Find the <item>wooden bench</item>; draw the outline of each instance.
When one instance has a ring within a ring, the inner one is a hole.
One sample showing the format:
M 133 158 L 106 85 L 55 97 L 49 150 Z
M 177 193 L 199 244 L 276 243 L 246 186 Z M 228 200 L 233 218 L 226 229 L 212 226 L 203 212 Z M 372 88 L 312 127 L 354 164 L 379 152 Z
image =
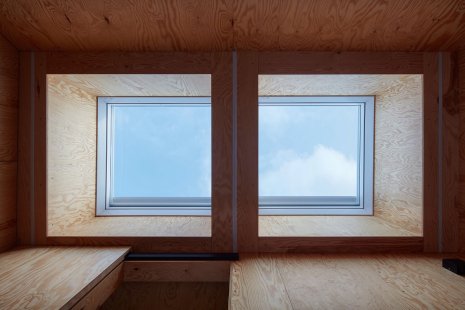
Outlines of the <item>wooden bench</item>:
M 427 309 L 465 309 L 465 278 L 452 273 L 442 267 L 441 257 L 420 255 L 296 255 L 242 255 L 239 261 L 232 263 L 229 296 L 229 309 L 236 309 Z
M 123 260 L 130 247 L 41 247 L 37 248 L 19 248 L 0 254 L 0 309 L 95 309 L 105 301 L 120 284 L 123 279 Z

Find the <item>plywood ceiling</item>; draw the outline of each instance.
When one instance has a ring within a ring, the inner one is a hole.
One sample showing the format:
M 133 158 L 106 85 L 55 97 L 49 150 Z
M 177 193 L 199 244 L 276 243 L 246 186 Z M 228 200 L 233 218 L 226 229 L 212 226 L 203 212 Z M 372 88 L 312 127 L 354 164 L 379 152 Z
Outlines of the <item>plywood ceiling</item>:
M 237 49 L 270 50 L 287 50 L 344 51 L 348 50 L 395 51 L 454 50 L 465 47 L 465 0 L 230 0 L 33 0 L 1 0 L 0 5 L 0 30 L 4 36 L 20 49 L 83 51 L 212 51 Z

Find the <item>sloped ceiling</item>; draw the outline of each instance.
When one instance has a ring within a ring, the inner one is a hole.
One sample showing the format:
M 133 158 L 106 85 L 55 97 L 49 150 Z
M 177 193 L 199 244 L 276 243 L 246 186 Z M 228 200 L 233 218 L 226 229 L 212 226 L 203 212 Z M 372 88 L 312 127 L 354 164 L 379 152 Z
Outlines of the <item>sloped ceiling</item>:
M 380 51 L 411 51 L 444 50 L 451 51 L 465 47 L 465 0 L 0 0 L 0 32 L 20 50 L 109 51 L 208 51 L 230 50 L 234 48 L 241 50 Z

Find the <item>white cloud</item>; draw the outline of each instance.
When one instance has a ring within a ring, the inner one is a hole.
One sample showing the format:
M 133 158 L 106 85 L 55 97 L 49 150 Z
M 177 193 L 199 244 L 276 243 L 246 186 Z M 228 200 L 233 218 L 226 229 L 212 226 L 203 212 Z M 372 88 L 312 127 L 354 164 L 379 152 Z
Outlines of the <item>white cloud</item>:
M 264 162 L 264 166 L 267 167 L 260 175 L 260 195 L 263 196 L 331 196 L 350 196 L 355 195 L 357 184 L 357 166 L 356 161 L 349 159 L 342 153 L 323 145 L 317 145 L 314 149 L 312 154 L 300 154 L 290 150 L 285 150 L 277 152 L 275 156 Z

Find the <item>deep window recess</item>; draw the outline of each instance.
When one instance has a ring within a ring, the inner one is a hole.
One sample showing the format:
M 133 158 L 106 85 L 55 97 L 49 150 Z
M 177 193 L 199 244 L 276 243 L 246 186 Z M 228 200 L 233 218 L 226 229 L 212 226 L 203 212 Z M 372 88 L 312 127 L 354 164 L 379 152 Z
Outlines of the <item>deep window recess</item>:
M 373 155 L 374 133 L 374 96 L 334 96 L 316 97 L 310 96 L 302 97 L 285 96 L 281 97 L 259 97 L 259 215 L 373 215 Z
M 97 164 L 97 192 L 96 215 L 190 215 L 211 216 L 211 97 L 98 97 L 98 141 Z

